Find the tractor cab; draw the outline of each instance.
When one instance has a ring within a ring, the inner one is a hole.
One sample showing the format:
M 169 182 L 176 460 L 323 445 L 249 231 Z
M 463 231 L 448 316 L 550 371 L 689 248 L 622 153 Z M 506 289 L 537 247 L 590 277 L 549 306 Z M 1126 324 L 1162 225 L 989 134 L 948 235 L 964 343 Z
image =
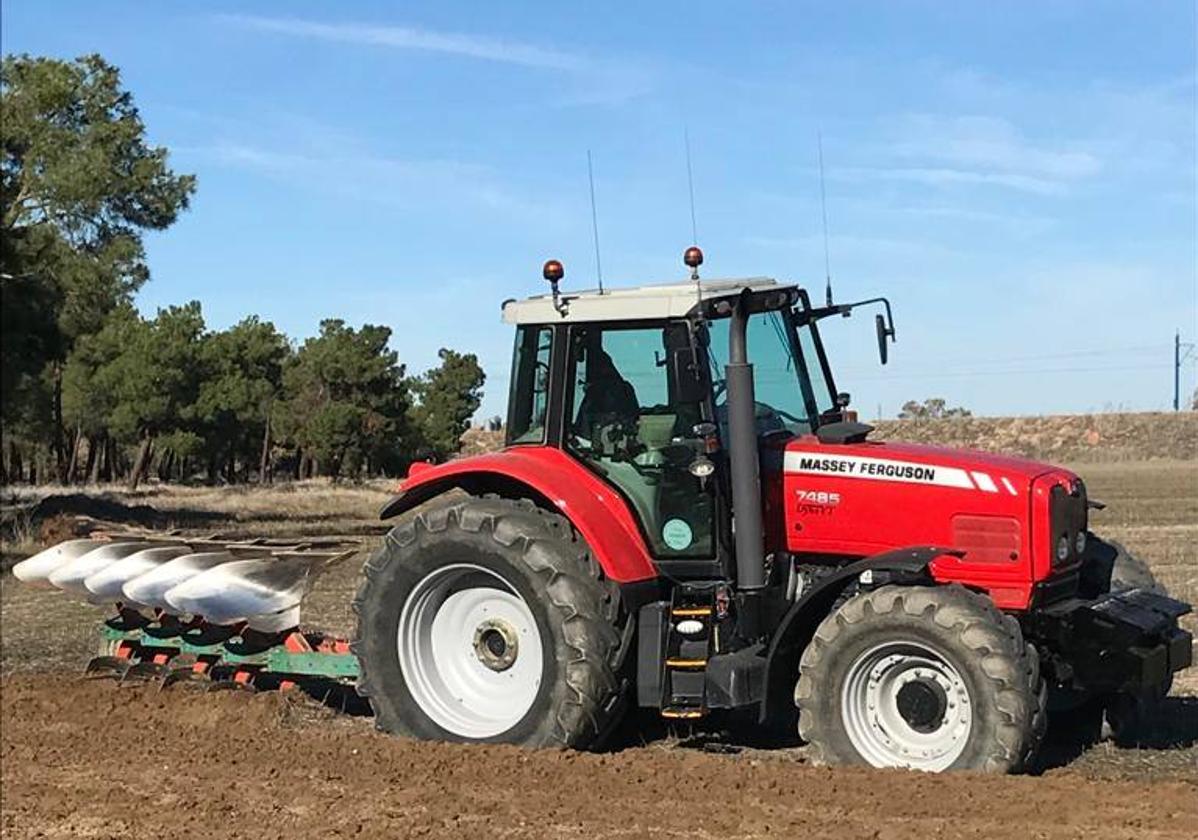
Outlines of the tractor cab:
M 751 358 L 748 381 L 742 376 L 739 384 L 753 389 L 751 433 L 743 436 L 754 452 L 777 453 L 786 441 L 846 422 L 847 395 L 838 396 L 816 322 L 831 314 L 848 314 L 852 306 L 815 309 L 804 289 L 763 276 L 563 293 L 554 286 L 553 293 L 503 304 L 503 320 L 516 326 L 506 446 L 559 447 L 611 485 L 631 506 L 655 561 L 677 577 L 709 577 L 734 574 L 730 452 L 732 437 L 729 379 Z M 750 482 L 757 485 L 756 454 L 746 462 L 755 469 Z M 556 274 L 552 262 L 546 276 Z
M 756 374 L 761 432 L 810 433 L 823 422 L 835 422 L 840 412 L 832 377 L 815 322 L 826 314 L 813 309 L 806 290 L 763 277 L 647 286 L 603 292 L 590 290 L 559 297 L 560 310 L 552 308 L 550 295 L 505 303 L 503 320 L 517 325 L 507 444 L 544 443 L 542 432 L 549 407 L 550 361 L 555 335 L 566 336 L 573 327 L 575 353 L 582 362 L 578 382 L 587 393 L 602 390 L 606 382 L 627 383 L 616 393 L 575 406 L 583 412 L 581 421 L 589 423 L 599 406 L 629 409 L 638 386 L 652 402 L 639 401 L 634 416 L 672 416 L 674 437 L 689 437 L 698 421 L 727 426 L 726 385 L 723 368 L 728 359 L 729 327 L 733 308 L 744 298 L 751 310 L 747 327 Z M 664 421 L 648 420 L 640 425 L 661 430 Z

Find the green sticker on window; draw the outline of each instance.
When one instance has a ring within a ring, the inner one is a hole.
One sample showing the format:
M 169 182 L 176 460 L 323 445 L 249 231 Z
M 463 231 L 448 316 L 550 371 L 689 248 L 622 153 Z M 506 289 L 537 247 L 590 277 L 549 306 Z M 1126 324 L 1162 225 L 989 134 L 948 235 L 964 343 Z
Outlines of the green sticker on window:
M 693 533 L 689 524 L 683 520 L 675 518 L 665 522 L 662 529 L 662 539 L 669 548 L 678 551 L 688 548 L 693 540 Z

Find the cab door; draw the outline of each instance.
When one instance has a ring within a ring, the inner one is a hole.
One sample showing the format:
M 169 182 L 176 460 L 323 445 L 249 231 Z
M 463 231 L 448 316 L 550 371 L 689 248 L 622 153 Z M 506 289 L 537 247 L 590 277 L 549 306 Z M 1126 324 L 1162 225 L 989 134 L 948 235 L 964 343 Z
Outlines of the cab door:
M 715 481 L 698 479 L 689 470 L 700 449 L 695 427 L 702 421 L 706 392 L 694 386 L 698 359 L 685 322 L 659 322 L 636 325 L 581 324 L 570 327 L 568 373 L 570 388 L 566 408 L 564 446 L 619 491 L 637 513 L 643 534 L 654 557 L 672 569 L 709 573 L 716 554 Z

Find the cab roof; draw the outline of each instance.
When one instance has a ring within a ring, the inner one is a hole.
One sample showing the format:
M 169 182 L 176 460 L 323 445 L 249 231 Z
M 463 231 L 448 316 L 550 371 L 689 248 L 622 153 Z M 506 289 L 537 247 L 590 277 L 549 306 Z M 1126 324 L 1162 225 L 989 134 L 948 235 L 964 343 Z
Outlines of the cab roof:
M 684 317 L 696 306 L 698 299 L 695 281 L 687 280 L 681 282 L 603 290 L 562 291 L 560 299 L 567 309 L 564 314 L 557 312 L 551 294 L 536 295 L 519 301 L 512 299 L 502 304 L 502 321 L 511 324 L 546 324 L 566 322 L 624 321 L 641 319 L 650 320 Z M 701 280 L 699 284 L 704 301 L 735 296 L 746 288 L 752 291 L 793 288 L 794 283 L 783 283 L 767 277 Z

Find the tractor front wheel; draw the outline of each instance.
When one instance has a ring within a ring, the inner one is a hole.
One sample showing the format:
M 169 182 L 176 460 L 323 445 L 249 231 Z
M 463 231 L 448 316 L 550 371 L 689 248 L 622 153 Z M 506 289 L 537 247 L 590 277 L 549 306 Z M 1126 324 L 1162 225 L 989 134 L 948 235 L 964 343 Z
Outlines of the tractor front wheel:
M 354 602 L 359 628 L 352 648 L 362 666 L 358 691 L 370 699 L 379 729 L 426 739 L 514 743 L 529 746 L 591 747 L 617 715 L 620 686 L 617 673 L 627 621 L 615 585 L 605 578 L 587 548 L 563 517 L 540 510 L 528 501 L 473 497 L 436 506 L 395 527 L 365 567 L 363 581 Z
M 1151 569 L 1146 562 L 1133 555 L 1120 543 L 1109 539 L 1107 542 L 1116 552 L 1112 568 L 1110 584 L 1110 591 L 1117 592 L 1135 589 L 1144 589 L 1158 594 L 1167 595 L 1167 591 L 1156 579 Z
M 808 743 L 816 763 L 902 767 L 931 771 L 958 769 L 1010 772 L 1024 767 L 1043 732 L 1043 695 L 1035 650 L 1024 644 L 1018 625 L 1001 614 L 988 599 L 958 586 L 932 587 L 887 586 L 851 597 L 821 623 L 802 656 L 794 700 L 799 708 L 799 735 Z

